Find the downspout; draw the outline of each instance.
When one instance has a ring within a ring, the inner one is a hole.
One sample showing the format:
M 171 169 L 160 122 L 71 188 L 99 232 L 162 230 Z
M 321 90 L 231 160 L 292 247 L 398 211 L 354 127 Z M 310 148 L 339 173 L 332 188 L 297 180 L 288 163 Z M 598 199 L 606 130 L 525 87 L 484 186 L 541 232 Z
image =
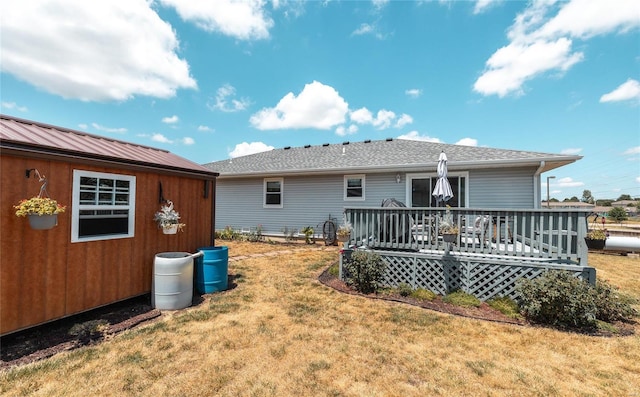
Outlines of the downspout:
M 534 185 L 534 204 L 533 208 L 536 209 L 540 209 L 541 202 L 540 187 L 540 176 L 543 171 L 546 164 L 544 160 L 542 160 L 539 166 L 534 174 L 534 181 L 533 179 Z
M 215 233 L 216 205 L 216 184 L 217 178 L 213 178 L 212 181 L 212 193 L 211 198 L 212 202 L 211 207 L 211 242 L 210 246 L 213 247 L 215 246 Z

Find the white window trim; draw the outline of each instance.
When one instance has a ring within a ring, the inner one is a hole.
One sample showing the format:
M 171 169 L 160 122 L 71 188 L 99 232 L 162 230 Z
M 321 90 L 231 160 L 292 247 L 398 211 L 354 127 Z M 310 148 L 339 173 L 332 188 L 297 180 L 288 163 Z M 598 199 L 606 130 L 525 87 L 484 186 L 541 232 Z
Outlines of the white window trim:
M 407 199 L 407 207 L 412 207 L 412 179 L 436 178 L 438 177 L 437 173 L 433 173 L 418 173 L 406 174 L 405 190 L 405 196 Z M 465 189 L 466 193 L 464 206 L 467 207 L 469 206 L 469 174 L 468 170 L 463 172 L 448 172 L 447 177 L 465 177 Z
M 135 215 L 136 177 L 131 175 L 104 173 L 80 170 L 74 170 L 73 173 L 71 233 L 71 242 L 83 242 L 107 240 L 125 238 L 132 238 L 135 234 Z M 129 206 L 118 206 L 118 209 L 129 209 L 128 228 L 128 234 L 107 235 L 86 237 L 79 237 L 79 212 L 83 209 L 111 209 L 111 206 L 80 206 L 80 177 L 92 177 L 110 179 L 124 180 L 129 181 L 130 185 L 129 202 Z
M 284 178 L 264 178 L 263 183 L 263 193 L 262 198 L 263 204 L 263 208 L 283 208 L 284 198 Z M 280 182 L 280 204 L 266 204 L 267 186 L 267 182 Z
M 344 175 L 343 186 L 343 197 L 344 201 L 365 201 L 365 189 L 366 183 L 365 174 L 352 174 L 350 175 Z M 362 183 L 362 197 L 347 197 L 348 181 L 350 179 L 361 179 Z

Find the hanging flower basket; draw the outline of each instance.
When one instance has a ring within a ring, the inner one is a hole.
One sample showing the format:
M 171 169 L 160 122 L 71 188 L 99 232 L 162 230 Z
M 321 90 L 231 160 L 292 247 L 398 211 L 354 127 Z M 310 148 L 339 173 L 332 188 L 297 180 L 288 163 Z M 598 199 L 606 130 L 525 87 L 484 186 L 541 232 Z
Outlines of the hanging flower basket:
M 13 206 L 16 211 L 15 214 L 19 217 L 28 217 L 31 228 L 38 230 L 45 230 L 53 228 L 57 225 L 57 214 L 64 212 L 66 207 L 59 204 L 56 200 L 49 198 L 46 189 L 47 181 L 45 177 L 40 175 L 38 171 L 35 170 L 40 182 L 43 182 L 38 196 L 21 200 L 18 204 Z
M 154 219 L 157 223 L 159 228 L 161 228 L 164 234 L 175 234 L 179 231 L 181 231 L 185 224 L 179 222 L 180 218 L 179 214 L 174 208 L 172 201 L 168 200 L 166 202 L 167 204 L 161 206 L 161 210 L 155 213 Z
M 601 229 L 593 229 L 589 231 L 584 239 L 586 244 L 589 249 L 602 250 L 606 244 L 606 240 L 607 236 L 605 231 Z

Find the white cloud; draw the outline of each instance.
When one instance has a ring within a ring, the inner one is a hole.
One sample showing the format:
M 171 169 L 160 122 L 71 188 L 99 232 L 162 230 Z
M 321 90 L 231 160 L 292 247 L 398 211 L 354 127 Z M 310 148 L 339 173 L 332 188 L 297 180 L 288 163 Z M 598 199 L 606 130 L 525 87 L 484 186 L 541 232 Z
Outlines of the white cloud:
M 80 123 L 79 125 L 78 123 L 78 128 L 83 129 L 81 130 L 86 130 L 88 127 L 88 125 L 84 123 Z
M 350 120 L 360 125 L 369 124 L 380 130 L 389 128 L 396 118 L 396 114 L 394 112 L 383 109 L 379 111 L 375 117 L 366 107 L 350 112 Z M 397 122 L 402 126 L 414 122 L 410 115 L 403 114 L 402 118 Z
M 384 110 L 378 111 L 377 115 L 371 124 L 378 129 L 384 129 L 389 128 L 392 122 L 396 116 L 394 112 L 382 109 Z
M 224 112 L 233 112 L 245 110 L 250 104 L 249 100 L 244 98 L 238 99 L 232 98 L 235 96 L 236 90 L 234 87 L 229 84 L 225 84 L 217 90 L 215 99 L 216 103 L 212 105 L 207 105 L 213 109 L 217 109 Z
M 385 7 L 389 2 L 389 0 L 372 0 L 373 6 L 378 10 L 379 10 Z
M 156 133 L 151 136 L 151 140 L 155 142 L 164 143 L 173 143 L 173 141 L 169 139 L 162 134 L 158 133 Z
M 195 144 L 195 140 L 193 138 L 189 137 L 185 137 L 181 139 L 182 143 L 182 144 L 187 145 L 191 145 Z
M 374 33 L 375 29 L 376 28 L 372 25 L 366 23 L 362 23 L 356 30 L 352 32 L 352 35 L 362 35 Z
M 88 2 L 84 0 L 50 0 L 37 2 L 11 1 L 3 2 L 0 23 L 2 27 L 2 47 L 0 62 L 2 71 L 11 74 L 24 81 L 48 92 L 65 98 L 92 101 L 126 100 L 138 95 L 165 98 L 174 96 L 177 90 L 183 88 L 197 88 L 196 81 L 190 76 L 188 63 L 177 56 L 179 44 L 174 31 L 170 25 L 162 20 L 151 7 L 151 2 L 145 0 Z
M 636 182 L 640 183 L 640 176 L 638 177 L 636 177 L 635 180 Z
M 576 155 L 580 153 L 584 149 L 580 148 L 568 148 L 566 149 L 562 149 L 560 153 L 564 155 Z
M 497 94 L 500 98 L 512 93 L 519 95 L 523 94 L 522 85 L 527 81 L 543 73 L 553 70 L 565 71 L 584 58 L 582 53 L 570 53 L 572 42 L 564 37 L 553 41 L 540 41 L 525 44 L 513 43 L 501 48 L 493 54 L 487 62 L 487 70 L 475 81 L 474 90 L 485 95 Z
M 263 152 L 273 150 L 274 148 L 273 146 L 269 146 L 262 142 L 252 142 L 250 143 L 244 142 L 236 145 L 233 151 L 229 152 L 229 157 L 233 158 Z
M 347 129 L 343 126 L 338 126 L 335 131 L 336 135 L 341 136 L 351 135 L 357 133 L 358 129 L 358 125 L 351 124 Z
M 371 124 L 373 120 L 373 116 L 371 112 L 365 107 L 358 109 L 350 113 L 350 119 L 354 122 L 358 123 L 359 124 Z
M 536 33 L 540 36 L 547 37 L 554 35 L 568 35 L 573 37 L 585 39 L 615 31 L 624 33 L 640 25 L 640 15 L 637 0 L 616 0 L 614 8 L 605 1 L 581 0 L 572 0 L 562 7 L 554 18 L 550 20 Z
M 199 125 L 201 126 L 198 126 L 197 130 L 201 132 L 208 132 L 213 130 L 209 127 L 204 125 Z
M 162 122 L 168 124 L 174 124 L 178 122 L 179 120 L 178 116 L 176 115 L 172 115 L 174 116 L 166 117 L 162 118 Z
M 0 106 L 3 108 L 9 109 L 13 109 L 22 112 L 26 112 L 28 111 L 27 107 L 22 106 L 18 106 L 15 102 L 1 102 L 1 104 Z
M 417 98 L 422 95 L 422 90 L 420 89 L 412 88 L 414 89 L 409 89 L 405 90 L 405 94 L 413 98 Z
M 422 141 L 437 143 L 443 143 L 440 139 L 427 136 L 428 135 L 421 135 L 416 131 L 410 131 L 412 132 L 398 136 L 397 139 L 411 140 Z
M 164 0 L 159 0 L 163 5 L 173 7 L 184 21 L 191 22 L 203 30 L 210 32 L 218 32 L 242 40 L 265 39 L 269 37 L 269 30 L 275 24 L 265 11 L 265 0 L 248 0 L 242 1 L 226 0 L 204 1 Z
M 586 40 L 595 36 L 615 32 L 624 33 L 640 25 L 640 18 L 636 0 L 624 0 L 616 1 L 616 7 L 611 7 L 606 1 L 572 0 L 567 2 L 545 1 L 535 1 L 530 3 L 524 11 L 516 16 L 514 24 L 510 28 L 507 35 L 511 42 L 498 50 L 487 60 L 485 70 L 474 84 L 474 90 L 483 95 L 497 95 L 501 97 L 511 94 L 520 95 L 524 92 L 522 87 L 525 82 L 548 72 L 565 72 L 584 58 L 583 52 L 573 52 L 573 39 Z
M 479 14 L 484 12 L 488 9 L 500 2 L 502 0 L 477 0 L 474 9 L 473 13 L 475 14 Z
M 636 146 L 628 149 L 623 152 L 623 155 L 631 155 L 640 154 L 640 146 Z
M 569 177 L 564 177 L 566 178 L 561 178 L 557 180 L 557 182 L 553 185 L 560 187 L 577 187 L 584 186 L 583 182 L 574 181 L 573 179 Z
M 476 139 L 470 138 L 464 138 L 462 139 L 461 139 L 454 144 L 458 145 L 467 146 L 472 146 L 474 147 L 478 145 L 478 141 Z
M 370 35 L 374 36 L 377 40 L 383 40 L 387 38 L 388 34 L 382 33 L 376 24 L 362 23 L 358 28 L 351 33 L 352 36 Z
M 629 79 L 625 82 L 612 91 L 604 95 L 600 98 L 600 102 L 612 102 L 629 100 L 640 99 L 640 82 L 633 79 Z
M 284 96 L 275 107 L 263 109 L 251 116 L 250 121 L 253 126 L 261 130 L 308 128 L 322 129 L 326 130 L 345 122 L 346 115 L 348 111 L 348 104 L 333 87 L 325 85 L 314 80 L 311 84 L 306 84 L 303 90 L 297 97 L 291 92 Z
M 410 115 L 404 114 L 402 114 L 397 121 L 395 125 L 396 128 L 402 128 L 406 125 L 413 123 L 413 119 Z
M 97 130 L 102 132 L 115 133 L 122 134 L 127 132 L 127 128 L 116 128 L 106 127 L 96 123 L 91 123 L 92 127 Z

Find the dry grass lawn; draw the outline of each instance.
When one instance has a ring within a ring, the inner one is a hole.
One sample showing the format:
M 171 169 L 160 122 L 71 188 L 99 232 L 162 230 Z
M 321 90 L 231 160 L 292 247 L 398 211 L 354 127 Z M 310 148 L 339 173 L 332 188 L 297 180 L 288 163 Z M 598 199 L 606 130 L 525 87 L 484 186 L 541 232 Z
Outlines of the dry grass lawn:
M 315 277 L 337 258 L 337 249 L 306 251 L 232 261 L 228 267 L 237 287 L 223 293 L 208 295 L 198 306 L 176 312 L 164 312 L 159 319 L 118 335 L 100 344 L 60 354 L 50 359 L 0 372 L 0 394 L 39 396 L 186 396 L 609 396 L 640 396 L 640 326 L 636 324 L 636 334 L 629 337 L 600 338 L 543 328 L 508 325 L 457 317 L 395 303 L 339 293 L 319 283 Z M 640 262 L 639 258 L 593 254 L 590 259 L 600 275 L 640 299 Z M 278 245 L 218 242 L 230 246 L 230 255 L 281 250 Z

